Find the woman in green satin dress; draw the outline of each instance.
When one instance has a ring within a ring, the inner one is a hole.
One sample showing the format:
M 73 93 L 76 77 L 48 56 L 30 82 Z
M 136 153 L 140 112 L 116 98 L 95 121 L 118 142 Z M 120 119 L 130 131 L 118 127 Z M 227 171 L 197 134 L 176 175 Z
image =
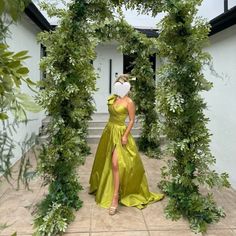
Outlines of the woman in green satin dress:
M 122 98 L 115 94 L 111 94 L 107 100 L 108 110 L 110 115 L 109 119 L 104 129 L 97 148 L 90 176 L 89 183 L 90 185 L 89 194 L 95 194 L 95 200 L 98 205 L 104 208 L 108 208 L 113 211 L 114 215 L 117 210 L 118 202 L 126 206 L 132 206 L 141 209 L 145 208 L 149 204 L 161 200 L 164 196 L 164 194 L 150 192 L 143 164 L 134 139 L 131 134 L 130 131 L 133 125 L 135 116 L 135 105 L 132 100 L 127 94 Z M 128 81 L 128 77 L 126 75 L 122 75 L 115 81 L 123 82 Z M 125 120 L 129 114 L 129 123 L 126 127 Z

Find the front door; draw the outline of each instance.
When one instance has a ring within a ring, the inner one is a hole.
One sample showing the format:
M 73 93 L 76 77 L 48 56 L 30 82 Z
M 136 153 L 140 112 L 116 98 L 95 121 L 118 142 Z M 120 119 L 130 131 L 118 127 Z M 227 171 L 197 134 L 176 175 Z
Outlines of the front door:
M 94 93 L 94 98 L 97 111 L 95 112 L 100 113 L 108 113 L 107 104 L 107 97 L 113 93 L 113 85 L 115 81 L 116 77 L 116 74 L 118 74 L 122 73 L 123 69 L 123 56 L 117 49 L 117 44 L 115 43 L 105 43 L 97 46 L 96 50 L 97 56 L 96 60 L 93 63 L 95 69 L 99 76 L 99 77 L 96 82 L 96 87 L 99 90 Z

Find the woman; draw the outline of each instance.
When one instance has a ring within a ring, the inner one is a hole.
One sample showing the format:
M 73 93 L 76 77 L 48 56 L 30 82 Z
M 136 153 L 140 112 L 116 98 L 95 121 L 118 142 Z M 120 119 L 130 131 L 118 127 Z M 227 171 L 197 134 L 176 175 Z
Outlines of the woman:
M 135 118 L 135 105 L 131 98 L 128 96 L 129 90 L 124 97 L 119 96 L 115 94 L 109 96 L 107 101 L 108 109 L 110 116 L 107 124 L 104 129 L 97 148 L 89 181 L 90 187 L 89 193 L 96 195 L 95 199 L 98 205 L 105 208 L 109 208 L 109 214 L 114 215 L 118 210 L 118 202 L 126 206 L 133 206 L 140 209 L 145 208 L 147 204 L 161 200 L 164 196 L 164 194 L 153 193 L 149 191 L 147 180 L 143 164 L 136 145 L 135 141 L 130 132 L 133 126 Z M 128 82 L 128 75 L 120 75 L 116 81 L 121 83 Z M 129 123 L 126 127 L 125 121 L 129 114 Z

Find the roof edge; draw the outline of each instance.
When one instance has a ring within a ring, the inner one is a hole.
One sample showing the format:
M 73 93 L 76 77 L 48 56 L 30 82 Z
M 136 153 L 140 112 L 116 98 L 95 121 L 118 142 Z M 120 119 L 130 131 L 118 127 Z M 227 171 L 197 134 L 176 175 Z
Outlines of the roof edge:
M 209 34 L 209 36 L 211 36 L 219 32 L 224 30 L 225 29 L 230 27 L 231 26 L 236 24 L 236 6 L 234 6 L 234 7 L 212 19 L 209 23 L 211 24 L 211 30 Z
M 149 28 L 140 28 L 134 27 L 135 30 L 139 31 L 139 32 L 144 34 L 148 37 L 155 37 L 157 38 L 159 36 L 158 29 L 154 29 L 153 27 L 153 29 Z
M 44 30 L 48 31 L 52 30 L 52 26 L 51 25 L 39 10 L 33 2 L 31 2 L 25 9 L 24 11 L 27 16 L 42 30 Z
M 210 20 L 211 30 L 209 33 L 209 37 L 231 26 L 236 24 L 236 6 L 235 6 L 233 7 L 227 11 Z M 55 29 L 56 26 L 50 24 L 48 21 L 33 2 L 31 2 L 25 9 L 24 11 L 27 16 L 42 30 L 50 31 L 51 30 Z M 138 31 L 147 35 L 147 37 L 158 37 L 158 30 L 149 28 L 149 29 L 145 28 L 133 27 Z

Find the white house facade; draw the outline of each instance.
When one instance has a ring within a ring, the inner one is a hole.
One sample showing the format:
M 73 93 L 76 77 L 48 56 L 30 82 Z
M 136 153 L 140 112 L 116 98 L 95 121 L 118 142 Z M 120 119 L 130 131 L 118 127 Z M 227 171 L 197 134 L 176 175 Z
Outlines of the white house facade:
M 210 45 L 205 50 L 211 54 L 214 68 L 221 78 L 214 76 L 209 69 L 205 71 L 205 77 L 210 81 L 214 83 L 214 87 L 209 91 L 204 94 L 208 107 L 205 114 L 210 118 L 209 127 L 212 134 L 211 139 L 211 149 L 213 154 L 216 158 L 216 169 L 220 172 L 226 171 L 225 172 L 229 173 L 232 186 L 236 189 L 236 170 L 235 172 L 236 164 L 236 6 L 215 18 L 211 21 L 212 29 L 210 37 Z
M 107 113 L 107 105 L 105 101 L 108 96 L 110 95 L 110 90 L 112 94 L 113 88 L 113 86 L 110 86 L 114 83 L 115 79 L 115 74 L 118 73 L 118 74 L 123 73 L 123 55 L 116 49 L 117 47 L 117 42 L 111 42 L 113 43 L 100 44 L 96 49 L 97 58 L 96 59 L 93 63 L 95 69 L 99 76 L 99 77 L 96 82 L 96 88 L 98 88 L 98 92 L 97 90 L 94 95 L 94 99 L 97 111 L 95 112 L 103 113 Z
M 234 188 L 236 188 L 236 173 L 234 169 L 236 165 L 236 104 L 236 44 L 236 7 L 234 7 L 210 21 L 212 28 L 210 36 L 210 45 L 204 49 L 212 54 L 213 60 L 214 68 L 223 78 L 218 78 L 212 75 L 208 69 L 204 72 L 207 79 L 214 82 L 214 88 L 203 95 L 208 105 L 208 109 L 205 114 L 210 118 L 209 127 L 212 134 L 211 149 L 216 158 L 216 169 L 220 172 L 228 172 L 230 176 L 230 180 Z M 7 41 L 12 51 L 28 50 L 31 58 L 27 60 L 26 65 L 30 71 L 29 77 L 34 81 L 40 80 L 41 74 L 39 67 L 39 62 L 42 55 L 42 50 L 41 45 L 37 43 L 36 38 L 37 34 L 42 30 L 50 30 L 52 27 L 32 2 L 27 8 L 22 18 L 17 25 L 12 25 L 10 29 L 12 34 Z M 127 72 L 127 65 L 129 65 L 129 58 L 121 53 L 117 49 L 118 43 L 114 41 L 113 42 L 101 44 L 96 48 L 97 57 L 93 64 L 100 78 L 96 81 L 96 86 L 99 90 L 94 93 L 94 100 L 96 104 L 97 113 L 108 113 L 106 101 L 107 97 L 113 93 L 113 84 L 116 78 L 116 75 Z M 29 112 L 29 119 L 35 119 L 26 126 L 21 126 L 18 131 L 16 137 L 17 141 L 22 140 L 27 133 L 38 132 L 42 120 L 45 116 L 44 112 L 34 114 Z M 137 29 L 148 36 L 153 37 L 158 37 L 156 30 L 142 29 Z M 160 64 L 159 57 L 156 55 L 149 59 L 153 61 L 153 69 L 157 70 Z M 20 157 L 21 153 L 18 149 L 16 152 L 16 158 Z M 30 93 L 32 92 L 24 86 L 23 91 Z
M 96 106 L 96 113 L 108 113 L 107 105 L 106 100 L 109 95 L 113 94 L 113 85 L 116 79 L 116 76 L 120 74 L 127 73 L 131 72 L 130 64 L 133 60 L 127 55 L 123 55 L 120 51 L 116 50 L 120 43 L 113 41 L 112 42 L 99 44 L 96 49 L 97 56 L 93 64 L 95 69 L 99 76 L 96 82 L 96 88 L 98 88 L 94 95 L 94 99 Z M 158 35 L 155 30 L 147 29 L 136 29 L 145 34 L 149 37 L 157 37 Z M 150 58 L 154 70 L 157 70 L 157 66 L 159 65 L 157 56 L 153 54 Z
M 36 41 L 37 34 L 43 30 L 50 30 L 51 28 L 50 24 L 36 7 L 34 4 L 30 4 L 25 10 L 24 14 L 21 17 L 17 24 L 12 24 L 9 28 L 10 32 L 10 37 L 6 39 L 7 44 L 10 46 L 9 50 L 11 51 L 18 52 L 24 50 L 28 50 L 28 54 L 30 58 L 26 60 L 24 65 L 28 67 L 29 71 L 29 77 L 33 82 L 39 81 L 41 77 L 41 73 L 39 67 L 39 62 L 42 55 L 42 49 L 40 44 Z M 28 133 L 29 137 L 32 132 L 38 134 L 42 119 L 45 117 L 45 112 L 43 111 L 39 113 L 27 112 L 28 119 L 31 120 L 27 125 L 21 124 L 14 134 L 14 140 L 17 142 L 22 142 Z M 22 156 L 21 150 L 19 146 L 16 146 L 14 153 L 15 158 L 11 161 L 14 163 L 17 160 Z M 34 96 L 34 93 L 23 83 L 21 90 L 26 93 Z

